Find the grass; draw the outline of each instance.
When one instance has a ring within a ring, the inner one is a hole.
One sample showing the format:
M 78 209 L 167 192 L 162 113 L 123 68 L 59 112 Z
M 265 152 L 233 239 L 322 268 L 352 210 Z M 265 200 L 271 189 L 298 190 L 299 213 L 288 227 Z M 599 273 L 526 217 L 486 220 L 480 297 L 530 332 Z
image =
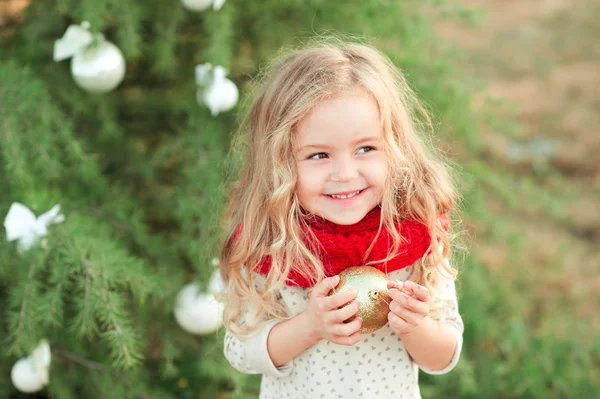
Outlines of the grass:
M 475 155 L 465 151 L 464 169 L 473 181 L 467 184 L 465 211 L 475 237 L 460 280 L 461 312 L 465 320 L 465 346 L 462 363 L 453 374 L 440 380 L 425 378 L 424 396 L 441 397 L 451 392 L 461 397 L 536 398 L 593 398 L 600 390 L 600 340 L 597 332 L 600 326 L 600 250 L 597 244 L 600 239 L 600 174 L 598 129 L 600 120 L 597 114 L 600 94 L 597 90 L 597 71 L 600 66 L 600 49 L 595 38 L 600 34 L 600 5 L 588 0 L 553 9 L 544 9 L 550 2 L 490 2 L 470 0 L 465 3 L 489 9 L 487 20 L 477 28 L 453 23 L 440 25 L 440 33 L 455 45 L 461 46 L 459 65 L 473 79 L 489 81 L 489 86 L 475 97 L 481 113 L 494 109 L 492 120 L 481 117 L 481 152 Z M 556 150 L 539 163 L 534 157 L 516 162 L 507 156 L 507 146 L 540 137 L 556 143 Z

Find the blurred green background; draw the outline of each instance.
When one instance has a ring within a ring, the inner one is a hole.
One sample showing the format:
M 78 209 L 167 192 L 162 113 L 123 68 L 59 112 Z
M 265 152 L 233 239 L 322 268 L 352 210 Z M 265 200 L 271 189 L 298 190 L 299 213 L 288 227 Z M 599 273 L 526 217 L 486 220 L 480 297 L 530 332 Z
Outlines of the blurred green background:
M 257 398 L 259 377 L 240 375 L 222 358 L 222 331 L 197 338 L 180 329 L 173 317 L 174 298 L 185 282 L 194 281 L 205 286 L 212 271 L 210 259 L 218 255 L 220 235 L 217 223 L 224 199 L 222 179 L 234 165 L 226 159 L 231 135 L 248 103 L 252 80 L 261 66 L 284 45 L 293 45 L 315 34 L 337 32 L 367 38 L 395 61 L 433 113 L 436 126 L 435 143 L 449 156 L 460 178 L 462 225 L 456 227 L 469 251 L 457 251 L 454 261 L 459 269 L 460 308 L 465 322 L 465 344 L 459 366 L 449 374 L 435 377 L 421 374 L 423 398 L 600 398 L 600 112 L 600 24 L 600 6 L 596 0 L 523 0 L 275 1 L 227 1 L 220 11 L 190 12 L 178 1 L 60 0 L 4 0 L 0 7 L 0 208 L 5 215 L 12 201 L 24 202 L 38 215 L 60 202 L 67 221 L 51 228 L 46 247 L 18 255 L 13 244 L 0 239 L 0 397 L 29 397 L 16 391 L 10 381 L 10 369 L 45 336 L 54 347 L 49 386 L 37 396 L 63 398 Z M 67 62 L 53 63 L 51 48 L 69 24 L 85 20 L 122 49 L 128 62 L 125 80 L 115 91 L 101 96 L 88 94 L 74 84 Z M 215 117 L 195 101 L 194 65 L 207 62 L 224 65 L 242 93 L 237 108 Z M 81 300 L 90 283 L 95 309 L 89 311 Z M 107 314 L 102 307 L 104 293 L 119 310 Z M 124 333 L 122 340 L 111 333 L 120 321 Z M 124 360 L 123 347 L 134 355 Z

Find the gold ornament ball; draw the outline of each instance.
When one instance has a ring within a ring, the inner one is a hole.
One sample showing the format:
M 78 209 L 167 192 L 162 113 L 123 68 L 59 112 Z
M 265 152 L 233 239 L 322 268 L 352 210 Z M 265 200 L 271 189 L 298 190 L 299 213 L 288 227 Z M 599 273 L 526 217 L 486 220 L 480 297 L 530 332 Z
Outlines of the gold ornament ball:
M 354 266 L 344 270 L 339 274 L 340 280 L 337 286 L 329 292 L 328 296 L 346 291 L 352 288 L 356 289 L 358 299 L 360 306 L 357 316 L 364 319 L 359 333 L 369 333 L 377 330 L 385 325 L 388 321 L 389 305 L 391 299 L 388 293 L 387 285 L 388 281 L 387 275 L 378 269 L 370 266 Z M 354 317 L 346 321 L 347 322 L 351 321 Z

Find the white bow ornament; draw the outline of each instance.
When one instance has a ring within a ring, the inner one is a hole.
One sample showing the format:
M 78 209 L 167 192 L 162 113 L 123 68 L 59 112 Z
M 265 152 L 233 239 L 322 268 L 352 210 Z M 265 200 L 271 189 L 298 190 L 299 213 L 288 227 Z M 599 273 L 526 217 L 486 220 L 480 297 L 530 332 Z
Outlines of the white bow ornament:
M 53 58 L 55 62 L 58 62 L 70 58 L 87 47 L 94 41 L 94 37 L 89 30 L 90 24 L 86 20 L 80 25 L 70 25 L 61 39 L 55 41 Z
M 238 101 L 239 97 L 239 92 L 237 86 L 230 80 L 226 78 L 227 70 L 222 66 L 218 65 L 213 67 L 210 63 L 197 65 L 195 71 L 196 84 L 201 88 L 197 92 L 197 100 L 199 104 L 204 104 L 210 109 L 212 116 L 217 116 L 220 112 L 224 112 L 234 108 Z
M 71 57 L 71 72 L 76 84 L 85 90 L 92 93 L 103 93 L 113 90 L 121 83 L 125 75 L 126 66 L 125 59 L 120 49 L 112 43 L 104 38 L 102 34 L 92 34 L 89 30 L 90 24 L 86 20 L 80 25 L 70 25 L 61 39 L 55 41 L 53 58 L 56 63 Z
M 8 242 L 18 240 L 18 247 L 20 251 L 28 250 L 38 241 L 40 237 L 47 235 L 49 225 L 64 222 L 65 216 L 59 213 L 61 208 L 58 204 L 53 207 L 47 212 L 36 218 L 35 214 L 26 206 L 15 201 L 11 206 L 5 218 L 4 224 Z

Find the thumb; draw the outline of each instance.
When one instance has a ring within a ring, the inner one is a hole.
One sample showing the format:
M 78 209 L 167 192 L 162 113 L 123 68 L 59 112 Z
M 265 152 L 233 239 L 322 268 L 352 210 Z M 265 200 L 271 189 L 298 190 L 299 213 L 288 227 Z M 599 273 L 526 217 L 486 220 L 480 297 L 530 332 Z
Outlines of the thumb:
M 330 291 L 338 285 L 339 281 L 339 275 L 334 275 L 336 276 L 329 277 L 322 280 L 314 286 L 312 292 L 312 296 L 317 297 L 324 297 L 328 295 Z

